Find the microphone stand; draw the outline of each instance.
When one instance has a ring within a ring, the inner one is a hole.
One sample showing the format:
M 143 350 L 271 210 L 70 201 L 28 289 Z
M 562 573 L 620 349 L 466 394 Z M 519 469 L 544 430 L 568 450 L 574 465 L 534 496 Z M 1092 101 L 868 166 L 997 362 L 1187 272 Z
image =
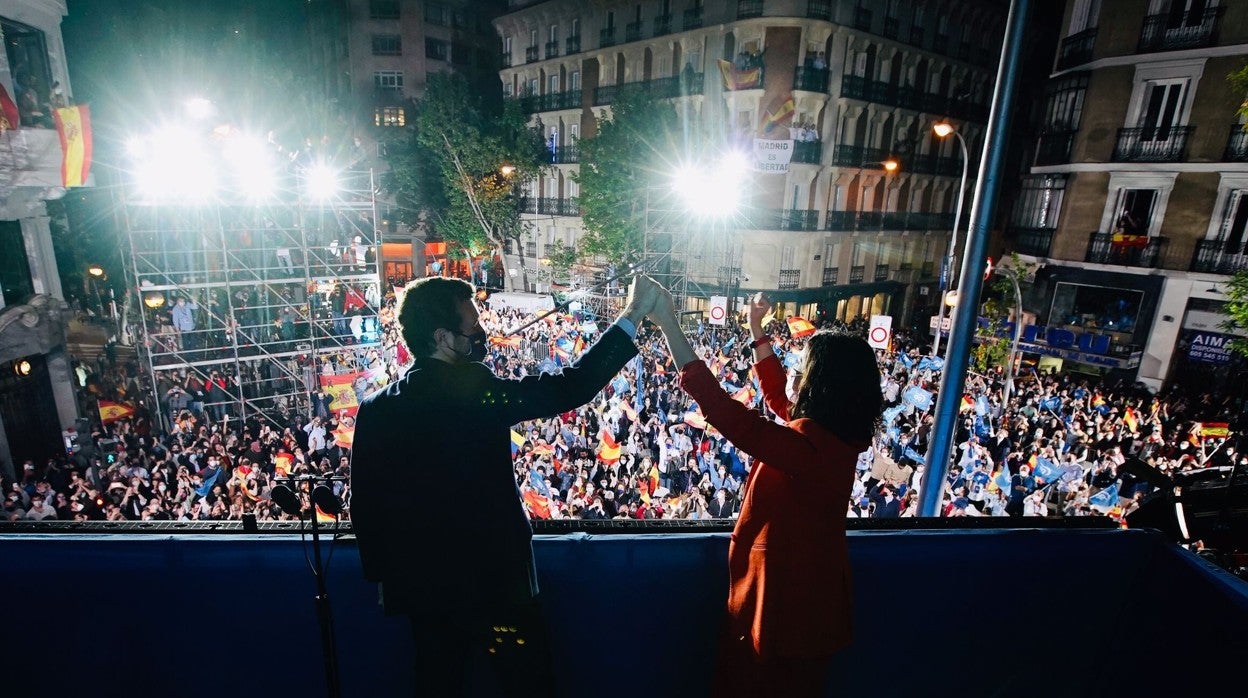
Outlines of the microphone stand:
M 313 547 L 313 571 L 316 587 L 315 605 L 321 641 L 328 698 L 341 698 L 341 688 L 331 606 L 325 578 L 325 567 L 322 559 L 320 543 L 320 526 L 318 521 L 316 505 L 314 501 L 310 515 Z M 338 478 L 309 475 L 296 476 L 298 477 L 276 479 L 280 481 L 295 482 L 328 483 Z

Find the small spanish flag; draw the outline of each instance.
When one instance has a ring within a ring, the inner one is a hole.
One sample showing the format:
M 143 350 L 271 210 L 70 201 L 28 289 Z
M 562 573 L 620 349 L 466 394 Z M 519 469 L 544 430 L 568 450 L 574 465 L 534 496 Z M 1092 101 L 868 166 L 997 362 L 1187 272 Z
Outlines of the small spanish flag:
M 683 417 L 683 422 L 687 425 L 699 429 L 707 429 L 707 424 L 706 420 L 700 409 L 700 408 L 686 413 Z
M 975 406 L 975 402 L 970 395 L 964 395 L 960 403 L 960 407 L 959 411 L 962 412 L 966 411 L 973 410 Z
M 315 506 L 315 514 L 317 522 L 322 523 L 332 523 L 337 521 L 337 517 L 323 511 L 319 506 Z
M 293 463 L 293 456 L 284 451 L 277 454 L 274 458 L 275 473 L 277 477 L 285 478 L 290 476 Z
M 1134 410 L 1128 407 L 1125 411 L 1122 420 L 1130 430 L 1132 433 L 1136 433 L 1138 429 L 1138 420 L 1134 412 Z
M 619 445 L 608 430 L 603 429 L 600 436 L 601 442 L 597 449 L 597 455 L 599 459 L 607 463 L 613 463 L 619 460 L 621 449 Z
M 804 318 L 800 317 L 789 317 L 787 321 L 791 337 L 795 339 L 812 335 L 817 331 L 812 323 Z
M 525 438 L 520 434 L 514 430 L 510 430 L 511 452 L 512 456 L 516 456 L 523 446 L 525 442 Z
M 98 400 L 98 408 L 102 424 L 107 424 L 117 420 L 133 416 L 135 411 L 133 407 L 105 400 Z
M 353 447 L 354 427 L 349 427 L 344 424 L 339 426 L 332 432 L 335 438 L 334 443 L 341 448 L 349 449 Z
M 786 101 L 782 103 L 774 113 L 768 111 L 760 126 L 760 130 L 763 135 L 767 135 L 774 129 L 780 126 L 782 121 L 792 116 L 795 111 L 795 103 L 791 95 Z
M 638 414 L 633 406 L 626 400 L 620 402 L 620 408 L 624 415 L 632 422 L 638 421 Z
M 62 173 L 63 186 L 68 187 L 84 186 L 89 175 L 92 159 L 92 138 L 89 108 L 85 105 L 54 109 L 54 119 L 63 152 Z

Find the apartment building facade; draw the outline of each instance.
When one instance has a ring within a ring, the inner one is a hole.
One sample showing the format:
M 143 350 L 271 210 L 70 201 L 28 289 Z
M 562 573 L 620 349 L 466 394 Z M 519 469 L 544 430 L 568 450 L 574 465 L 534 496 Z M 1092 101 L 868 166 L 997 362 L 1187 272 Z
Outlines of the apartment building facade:
M 1154 388 L 1185 374 L 1210 379 L 1229 368 L 1233 358 L 1225 348 L 1225 281 L 1232 272 L 1248 268 L 1245 247 L 1248 213 L 1248 136 L 1236 111 L 1246 95 L 1234 92 L 1226 77 L 1248 60 L 1248 3 L 1241 0 L 1069 0 L 1041 119 L 1035 159 L 1010 222 L 1009 246 L 1040 267 L 1027 301 L 1037 320 L 1024 334 L 1024 350 L 1070 362 L 1073 368 L 1135 378 Z
M 63 197 L 61 145 L 47 106 L 59 101 L 56 90 L 72 105 L 72 95 L 60 26 L 67 10 L 65 0 L 16 0 L 0 7 L 0 35 L 5 47 L 0 53 L 0 85 L 18 107 L 18 122 L 0 129 L 0 360 L 0 475 L 21 476 L 21 463 L 28 458 L 40 458 L 61 448 L 61 430 L 73 427 L 78 414 L 65 341 L 68 315 L 54 254 L 46 201 Z
M 507 13 L 494 22 L 503 44 L 502 84 L 505 97 L 518 100 L 544 130 L 551 151 L 552 170 L 528 191 L 523 202 L 534 236 L 525 243 L 525 257 L 540 260 L 557 241 L 572 245 L 582 229 L 573 174 L 579 166 L 578 140 L 590 136 L 620 89 L 631 86 L 675 101 L 690 138 L 748 150 L 762 123 L 792 99 L 792 116 L 767 138 L 793 141 L 788 171 L 750 173 L 748 206 L 728 224 L 737 244 L 725 255 L 706 255 L 697 274 L 704 294 L 745 295 L 765 289 L 795 312 L 821 312 L 847 319 L 878 313 L 893 314 L 898 323 L 925 324 L 938 299 L 940 267 L 949 239 L 962 169 L 958 143 L 932 135 L 932 124 L 948 120 L 965 137 L 971 157 L 971 184 L 978 164 L 1007 3 L 825 0 L 659 0 L 590 3 L 510 0 Z M 893 173 L 884 168 L 890 158 L 901 164 Z M 722 72 L 721 59 L 733 65 Z

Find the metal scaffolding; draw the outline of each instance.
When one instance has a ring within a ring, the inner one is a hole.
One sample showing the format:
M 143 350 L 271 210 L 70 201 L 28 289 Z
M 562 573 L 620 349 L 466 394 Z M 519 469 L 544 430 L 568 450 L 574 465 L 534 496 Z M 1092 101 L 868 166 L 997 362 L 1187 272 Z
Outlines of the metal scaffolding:
M 206 382 L 215 374 L 226 381 L 225 398 L 208 399 L 205 406 L 213 419 L 271 418 L 291 409 L 307 412 L 322 375 L 351 372 L 360 353 L 381 349 L 380 305 L 384 293 L 379 272 L 381 234 L 376 225 L 375 182 L 371 170 L 339 173 L 337 192 L 323 199 L 311 197 L 300 174 L 291 173 L 270 201 L 218 200 L 207 203 L 152 201 L 128 192 L 124 208 L 133 282 L 137 287 L 142 330 L 141 354 L 152 373 L 154 391 L 161 375 L 180 385 L 192 372 Z M 164 395 L 156 395 L 158 405 L 166 403 Z

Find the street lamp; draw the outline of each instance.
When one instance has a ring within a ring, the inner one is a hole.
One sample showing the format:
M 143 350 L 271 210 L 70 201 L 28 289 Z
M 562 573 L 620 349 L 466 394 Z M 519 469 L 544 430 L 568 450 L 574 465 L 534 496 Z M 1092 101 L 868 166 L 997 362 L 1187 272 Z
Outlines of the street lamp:
M 899 161 L 895 159 L 891 158 L 882 162 L 882 165 L 886 172 L 891 173 L 895 172 L 899 167 Z
M 153 310 L 159 309 L 161 307 L 165 304 L 166 300 L 163 294 L 158 292 L 153 292 L 144 296 L 143 302 L 146 307 Z
M 86 268 L 87 273 L 93 278 L 99 280 L 106 280 L 106 273 L 103 267 L 98 264 L 91 264 Z
M 949 122 L 939 122 L 933 125 L 933 132 L 937 137 L 945 138 L 951 134 L 957 137 L 962 158 L 962 169 L 953 227 L 946 257 L 945 266 L 948 276 L 948 286 L 951 291 L 956 285 L 955 254 L 967 180 L 969 157 L 964 137 Z M 937 323 L 933 346 L 932 355 L 937 356 L 939 352 L 940 341 L 944 317 L 944 305 L 938 305 L 937 314 Z

